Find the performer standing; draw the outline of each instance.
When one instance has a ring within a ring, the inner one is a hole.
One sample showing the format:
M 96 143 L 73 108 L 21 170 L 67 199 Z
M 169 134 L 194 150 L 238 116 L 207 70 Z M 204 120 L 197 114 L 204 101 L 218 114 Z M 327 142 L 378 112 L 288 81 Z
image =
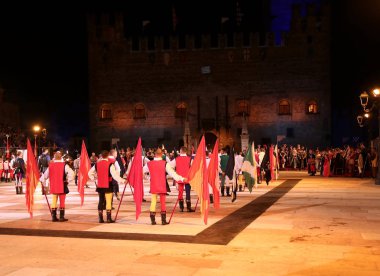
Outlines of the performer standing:
M 238 152 L 240 153 L 235 156 L 235 167 L 234 169 L 235 173 L 238 183 L 239 192 L 242 192 L 245 187 L 245 183 L 243 177 L 242 171 L 241 170 L 244 159 L 244 155 L 243 152 Z M 235 195 L 236 197 L 236 191 L 234 191 Z M 244 188 L 243 186 L 244 184 Z
M 121 177 L 124 175 L 125 171 L 124 169 L 122 172 L 122 169 L 118 161 L 117 160 L 117 152 L 115 149 L 111 149 L 109 152 L 109 154 L 108 158 L 110 162 L 114 164 L 116 170 L 119 176 Z M 119 185 L 117 181 L 113 179 L 112 182 L 113 191 L 118 201 L 119 199 L 120 201 L 119 192 Z
M 54 155 L 54 159 L 50 162 L 48 168 L 41 177 L 40 180 L 44 186 L 48 178 L 50 181 L 50 191 L 53 195 L 51 208 L 52 221 L 55 222 L 59 221 L 62 222 L 69 220 L 65 218 L 65 202 L 66 194 L 69 194 L 68 184 L 74 181 L 74 171 L 70 167 L 63 159 L 61 151 L 56 151 Z M 57 205 L 58 197 L 60 202 L 60 217 L 58 221 L 57 214 Z
M 111 223 L 116 222 L 112 218 L 111 214 L 112 206 L 112 199 L 114 190 L 113 186 L 114 180 L 117 183 L 125 184 L 126 180 L 120 177 L 120 175 L 115 166 L 115 164 L 109 156 L 109 152 L 105 150 L 101 154 L 101 158 L 97 162 L 90 170 L 88 173 L 89 179 L 93 181 L 97 178 L 97 186 L 96 190 L 99 196 L 98 209 L 99 223 L 104 223 L 103 213 L 104 205 L 106 206 L 107 218 L 107 223 Z
M 171 162 L 171 166 L 176 169 L 177 173 L 182 176 L 187 177 L 190 169 L 191 161 L 191 157 L 187 155 L 187 148 L 185 147 L 181 147 L 180 151 L 180 155 L 173 160 Z M 187 211 L 190 212 L 194 212 L 194 211 L 191 207 L 191 196 L 190 198 L 191 187 L 189 183 L 185 183 L 181 181 L 177 181 L 178 187 L 178 192 L 179 206 L 182 213 L 184 209 L 184 207 L 183 192 L 185 188 L 186 198 L 186 203 Z
M 316 172 L 316 157 L 312 149 L 309 149 L 308 158 L 308 174 L 312 175 L 310 176 L 315 176 Z
M 219 169 L 220 167 L 219 174 L 221 182 L 221 195 L 224 196 L 225 196 L 225 190 L 226 174 L 226 170 L 229 157 L 227 154 L 226 149 L 227 148 L 223 148 L 222 150 L 221 148 L 221 153 L 219 163 Z M 229 185 L 228 185 L 226 190 L 227 196 L 231 196 L 230 193 L 230 189 Z
M 16 194 L 23 194 L 22 180 L 26 172 L 25 162 L 24 161 L 22 157 L 23 157 L 23 152 L 18 150 L 17 157 L 13 163 L 14 172 L 15 178 Z
M 150 177 L 150 185 L 151 199 L 150 214 L 151 224 L 154 225 L 156 224 L 155 218 L 156 212 L 157 195 L 161 196 L 160 197 L 161 211 L 161 217 L 162 225 L 169 224 L 166 220 L 166 173 L 172 176 L 174 180 L 179 181 L 186 183 L 187 179 L 177 174 L 171 166 L 166 161 L 162 159 L 163 152 L 159 147 L 155 153 L 155 158 L 144 167 L 144 171 L 149 171 Z

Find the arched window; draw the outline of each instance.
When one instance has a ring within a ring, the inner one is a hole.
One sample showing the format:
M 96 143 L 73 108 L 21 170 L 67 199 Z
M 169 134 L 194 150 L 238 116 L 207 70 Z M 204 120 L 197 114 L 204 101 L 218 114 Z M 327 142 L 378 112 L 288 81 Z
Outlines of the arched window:
M 112 119 L 112 108 L 110 104 L 103 104 L 104 105 L 101 105 L 100 109 L 100 113 L 99 113 L 101 121 L 102 120 L 108 120 Z
M 179 102 L 181 103 L 177 104 L 175 112 L 175 117 L 178 118 L 186 118 L 187 112 L 187 107 L 185 103 L 186 102 Z
M 307 103 L 306 109 L 306 113 L 309 114 L 314 114 L 318 113 L 318 109 L 317 102 L 313 100 Z
M 134 112 L 134 118 L 137 119 L 145 119 L 146 117 L 146 113 L 144 104 L 140 103 L 139 103 L 135 105 Z
M 278 114 L 281 115 L 290 115 L 291 113 L 290 104 L 288 100 L 281 100 L 279 103 L 279 107 Z
M 237 115 L 240 116 L 249 116 L 249 102 L 246 100 L 238 100 L 237 103 Z

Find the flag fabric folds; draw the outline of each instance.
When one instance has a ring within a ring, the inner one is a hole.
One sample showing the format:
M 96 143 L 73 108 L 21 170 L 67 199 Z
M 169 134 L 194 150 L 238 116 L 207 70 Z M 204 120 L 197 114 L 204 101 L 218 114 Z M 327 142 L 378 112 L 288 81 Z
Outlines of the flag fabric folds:
M 219 186 L 219 174 L 218 170 L 219 165 L 218 154 L 219 149 L 218 148 L 218 138 L 215 143 L 213 151 L 211 155 L 210 162 L 208 166 L 207 171 L 208 182 L 211 186 L 213 191 L 214 201 L 214 208 L 217 209 L 220 207 Z
M 226 177 L 227 175 L 230 180 L 233 180 L 234 176 L 235 158 L 234 153 L 234 149 L 233 146 L 229 154 L 229 158 L 227 162 L 226 169 Z
M 244 159 L 243 164 L 241 169 L 242 171 L 249 190 L 251 192 L 257 178 L 257 173 L 256 162 L 254 154 L 255 154 L 254 149 L 254 143 L 252 143 L 252 144 L 248 149 L 248 151 Z
M 88 173 L 91 168 L 91 164 L 86 147 L 85 143 L 82 139 L 82 146 L 81 150 L 79 166 L 78 177 L 78 192 L 80 196 L 81 200 L 81 206 L 83 206 L 84 200 L 84 187 L 86 186 L 88 179 Z
M 201 215 L 205 224 L 207 224 L 208 215 L 209 207 L 209 196 L 208 183 L 206 161 L 206 153 L 205 140 L 204 136 L 203 136 L 197 150 L 196 154 L 189 172 L 188 180 L 191 185 L 194 189 L 198 196 L 200 201 L 201 211 Z
M 33 217 L 34 195 L 35 190 L 38 184 L 40 175 L 38 168 L 36 159 L 34 155 L 32 147 L 30 143 L 29 139 L 27 139 L 27 156 L 26 177 L 26 195 L 25 193 L 26 201 L 26 205 L 31 218 Z
M 134 157 L 132 161 L 131 168 L 127 178 L 127 180 L 132 187 L 134 188 L 134 192 L 133 195 L 136 207 L 136 220 L 137 220 L 141 212 L 141 208 L 143 196 L 143 171 L 142 156 L 142 152 L 141 137 L 139 137 Z

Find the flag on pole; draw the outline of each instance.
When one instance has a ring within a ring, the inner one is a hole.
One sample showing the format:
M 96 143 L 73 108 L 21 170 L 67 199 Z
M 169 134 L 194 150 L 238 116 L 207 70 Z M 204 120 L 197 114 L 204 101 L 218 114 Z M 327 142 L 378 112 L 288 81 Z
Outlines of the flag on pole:
M 248 151 L 244 159 L 243 164 L 241 169 L 242 171 L 249 190 L 251 192 L 257 178 L 257 174 L 256 161 L 254 155 L 255 154 L 254 147 L 254 143 L 252 143 L 252 144 L 249 148 L 248 146 Z
M 234 153 L 234 149 L 232 146 L 231 152 L 230 150 L 229 156 L 226 167 L 226 176 L 228 176 L 229 180 L 233 180 L 234 176 L 235 158 Z
M 81 206 L 83 206 L 84 200 L 84 187 L 86 186 L 88 179 L 88 173 L 91 168 L 91 164 L 86 147 L 84 140 L 82 140 L 82 146 L 81 151 L 79 164 L 78 179 L 78 192 L 80 196 L 81 200 Z
M 214 201 L 214 208 L 217 209 L 220 207 L 219 186 L 219 176 L 218 169 L 219 171 L 218 148 L 218 143 L 219 145 L 218 138 L 215 143 L 213 151 L 211 156 L 209 165 L 207 169 L 207 172 L 208 182 L 211 186 L 213 191 Z
M 143 196 L 143 173 L 142 156 L 142 152 L 141 137 L 139 137 L 134 157 L 132 161 L 131 168 L 127 178 L 127 180 L 132 187 L 134 188 L 134 192 L 133 195 L 136 207 L 136 220 L 137 220 L 141 212 L 141 208 Z
M 33 153 L 33 150 L 31 145 L 29 139 L 27 139 L 27 155 L 26 176 L 26 195 L 25 193 L 26 201 L 26 205 L 31 218 L 33 217 L 34 195 L 35 190 L 38 184 L 40 174 L 37 165 L 36 159 Z
M 201 210 L 201 215 L 205 224 L 207 224 L 208 215 L 209 207 L 209 196 L 208 183 L 206 163 L 206 151 L 205 140 L 204 136 L 203 136 L 197 150 L 196 154 L 189 172 L 188 180 L 191 185 L 194 189 L 199 198 L 200 202 Z

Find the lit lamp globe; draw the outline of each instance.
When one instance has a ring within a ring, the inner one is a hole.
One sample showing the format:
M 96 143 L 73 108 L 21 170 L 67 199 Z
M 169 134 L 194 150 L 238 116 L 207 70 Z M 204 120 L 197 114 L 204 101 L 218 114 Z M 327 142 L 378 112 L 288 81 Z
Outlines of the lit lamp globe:
M 40 131 L 40 126 L 36 125 L 33 127 L 34 132 L 36 132 L 36 133 Z
M 361 104 L 364 108 L 367 106 L 369 97 L 368 93 L 365 91 L 363 92 L 362 92 L 360 96 L 359 96 Z

